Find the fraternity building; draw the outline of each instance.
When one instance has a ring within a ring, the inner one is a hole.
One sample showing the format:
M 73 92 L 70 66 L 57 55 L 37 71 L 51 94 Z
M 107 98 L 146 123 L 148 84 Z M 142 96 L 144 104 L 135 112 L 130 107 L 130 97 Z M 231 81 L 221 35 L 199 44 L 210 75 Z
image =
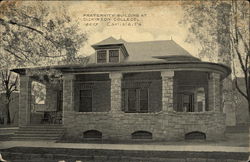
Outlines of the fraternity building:
M 123 141 L 143 139 L 155 141 L 163 141 L 185 139 L 196 137 L 206 139 L 219 139 L 224 137 L 225 125 L 225 115 L 222 109 L 222 82 L 230 73 L 230 68 L 220 64 L 208 62 L 204 62 L 193 56 L 174 41 L 170 40 L 137 42 L 127 42 L 121 39 L 117 40 L 111 37 L 91 46 L 97 51 L 89 57 L 89 61 L 85 64 L 63 65 L 44 67 L 14 69 L 13 71 L 20 74 L 20 92 L 19 115 L 19 125 L 23 127 L 35 124 L 61 124 L 65 129 L 65 137 L 82 139 L 97 138 L 105 140 L 114 140 Z M 31 85 L 32 81 L 40 82 L 46 86 L 46 101 L 44 105 L 44 109 L 39 113 L 35 111 L 31 111 Z M 52 69 L 58 71 L 61 75 L 61 79 L 53 82 L 40 80 L 42 74 L 30 73 L 30 71 L 41 70 L 47 70 Z

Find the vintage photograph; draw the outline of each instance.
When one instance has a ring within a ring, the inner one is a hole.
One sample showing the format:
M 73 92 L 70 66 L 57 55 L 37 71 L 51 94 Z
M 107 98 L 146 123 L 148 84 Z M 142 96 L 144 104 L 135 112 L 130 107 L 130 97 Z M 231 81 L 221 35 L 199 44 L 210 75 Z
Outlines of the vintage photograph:
M 250 25 L 250 5 L 248 0 L 195 0 L 137 1 L 133 0 L 117 1 L 86 0 L 82 1 L 40 1 L 2 0 L 0 6 L 0 162 L 245 162 L 250 161 L 249 135 L 250 117 Z

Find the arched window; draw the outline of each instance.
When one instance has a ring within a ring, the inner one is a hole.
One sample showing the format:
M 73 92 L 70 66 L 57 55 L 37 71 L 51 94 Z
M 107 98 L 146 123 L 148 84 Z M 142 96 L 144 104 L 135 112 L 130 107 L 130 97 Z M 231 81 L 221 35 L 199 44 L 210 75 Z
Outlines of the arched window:
M 131 134 L 133 140 L 134 139 L 152 139 L 152 133 L 147 131 L 137 131 Z
M 87 130 L 89 131 L 85 131 L 83 134 L 83 138 L 100 139 L 102 138 L 102 132 L 95 130 Z
M 192 131 L 194 132 L 190 132 L 186 134 L 185 135 L 185 139 L 188 140 L 198 140 L 196 139 L 201 140 L 205 140 L 206 138 L 206 134 L 202 132 L 196 131 Z

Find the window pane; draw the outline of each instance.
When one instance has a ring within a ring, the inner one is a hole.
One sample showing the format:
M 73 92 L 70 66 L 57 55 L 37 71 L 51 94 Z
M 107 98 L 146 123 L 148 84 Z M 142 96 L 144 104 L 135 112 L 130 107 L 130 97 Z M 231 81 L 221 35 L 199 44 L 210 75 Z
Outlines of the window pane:
M 97 62 L 100 63 L 105 63 L 106 61 L 107 54 L 106 50 L 99 50 L 101 51 L 97 51 Z
M 119 62 L 119 50 L 109 50 L 109 62 Z
M 136 89 L 129 89 L 128 92 L 128 111 L 131 112 L 136 112 Z
M 80 103 L 79 107 L 80 105 L 79 110 L 81 112 L 92 112 L 92 90 L 80 90 Z
M 183 101 L 182 98 L 182 94 L 177 94 L 177 111 L 179 112 L 183 112 L 184 111 L 183 108 L 183 104 L 182 106 Z
M 123 105 L 123 110 L 126 112 L 148 112 L 148 90 L 147 88 L 143 89 L 133 88 L 129 88 L 127 89 L 123 89 L 123 97 L 122 101 Z
M 141 89 L 140 92 L 140 111 L 145 112 L 149 111 L 148 110 L 148 89 Z

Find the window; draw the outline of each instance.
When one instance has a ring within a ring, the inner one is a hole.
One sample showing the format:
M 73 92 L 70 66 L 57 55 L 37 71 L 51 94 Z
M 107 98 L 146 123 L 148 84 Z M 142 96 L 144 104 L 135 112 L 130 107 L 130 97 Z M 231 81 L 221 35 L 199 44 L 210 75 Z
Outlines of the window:
M 106 63 L 107 61 L 107 51 L 105 50 L 100 50 L 98 51 L 97 52 L 97 63 Z
M 148 89 L 141 89 L 140 92 L 140 111 L 143 112 L 148 112 Z
M 147 131 L 137 131 L 131 134 L 132 139 L 152 139 L 152 133 Z
M 177 97 L 178 97 L 178 103 L 177 101 L 178 106 L 177 109 L 178 107 L 177 111 L 182 112 L 194 112 L 194 97 L 193 93 L 179 93 Z
M 185 135 L 185 139 L 188 140 L 205 140 L 206 138 L 206 134 L 202 132 L 196 131 L 192 132 L 190 132 L 186 134 Z
M 102 137 L 102 132 L 95 130 L 87 130 L 89 131 L 85 131 L 83 134 L 83 137 L 86 138 L 97 139 L 101 139 Z
M 80 103 L 79 112 L 92 112 L 92 90 L 80 90 Z
M 119 62 L 119 50 L 109 50 L 109 62 Z
M 136 88 L 126 88 L 128 89 L 123 89 L 122 93 L 123 97 L 122 96 L 123 107 L 123 111 L 128 112 L 134 113 L 139 112 L 143 113 L 144 112 L 148 112 L 148 88 L 134 89 Z
M 109 62 L 111 63 L 115 63 L 119 62 L 119 50 L 117 49 L 113 49 L 111 50 L 98 50 L 97 53 L 97 63 L 105 63 Z M 108 57 L 107 59 L 107 55 L 108 53 Z

